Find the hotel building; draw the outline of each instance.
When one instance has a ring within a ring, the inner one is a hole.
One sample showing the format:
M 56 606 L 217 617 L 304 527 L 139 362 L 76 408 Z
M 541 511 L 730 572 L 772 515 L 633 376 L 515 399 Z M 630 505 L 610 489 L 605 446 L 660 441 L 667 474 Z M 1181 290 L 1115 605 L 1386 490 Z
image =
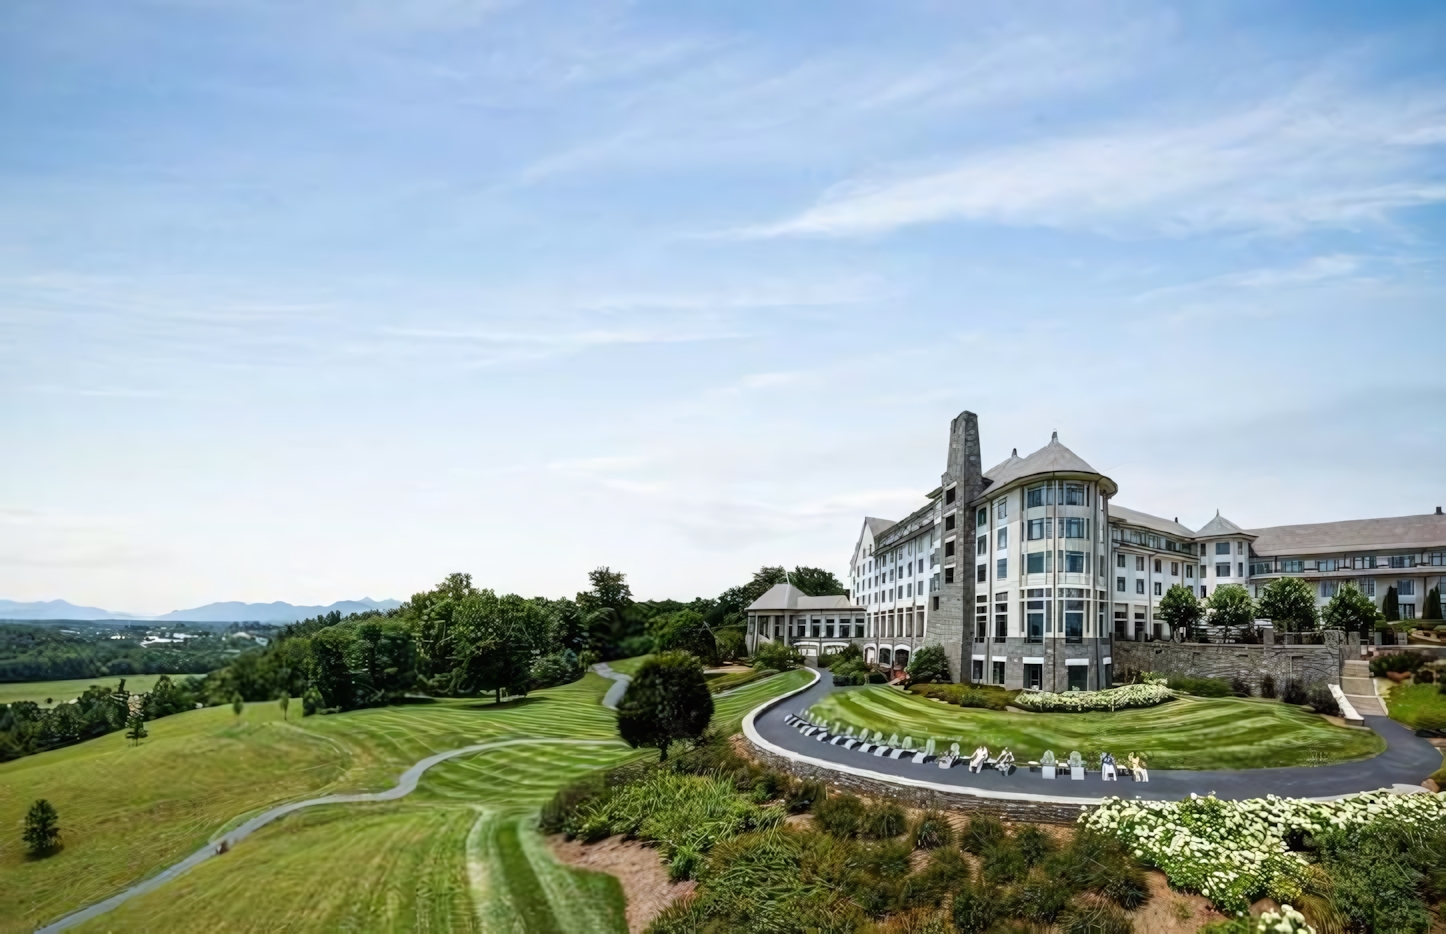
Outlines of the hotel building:
M 981 471 L 977 417 L 966 411 L 952 421 L 945 470 L 922 507 L 899 521 L 865 517 L 848 566 L 851 597 L 806 597 L 787 584 L 776 586 L 749 608 L 749 645 L 768 639 L 786 640 L 810 656 L 858 643 L 869 661 L 901 669 L 919 647 L 942 645 L 956 678 L 1020 688 L 1085 691 L 1112 683 L 1112 641 L 1170 639 L 1169 627 L 1157 618 L 1159 600 L 1173 584 L 1189 586 L 1203 598 L 1224 584 L 1245 585 L 1255 597 L 1276 576 L 1297 576 L 1309 580 L 1321 606 L 1347 581 L 1382 603 L 1388 587 L 1396 587 L 1403 620 L 1421 616 L 1428 592 L 1446 576 L 1446 515 L 1436 514 L 1245 530 L 1218 514 L 1199 530 L 1113 503 L 1118 487 L 1054 437 L 1044 447 Z

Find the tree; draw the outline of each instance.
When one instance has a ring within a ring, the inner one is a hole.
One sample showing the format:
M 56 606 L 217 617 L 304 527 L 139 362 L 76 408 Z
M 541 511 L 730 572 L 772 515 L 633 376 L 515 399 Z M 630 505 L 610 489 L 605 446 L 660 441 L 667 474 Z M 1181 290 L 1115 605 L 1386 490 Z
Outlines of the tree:
M 481 691 L 494 691 L 499 703 L 505 690 L 509 695 L 524 696 L 530 687 L 532 664 L 550 622 L 546 609 L 533 602 L 511 594 L 499 598 L 489 589 L 459 603 L 454 618 L 456 662 L 450 686 L 452 693 L 468 695 Z
M 1383 600 L 1382 611 L 1385 622 L 1394 622 L 1400 620 L 1399 600 L 1396 586 L 1389 586 Z
M 1441 599 L 1440 586 L 1432 588 L 1427 595 L 1424 609 L 1423 618 L 1430 620 L 1441 620 L 1443 617 Z
M 1322 623 L 1325 628 L 1345 631 L 1368 632 L 1374 630 L 1381 619 L 1381 615 L 1373 600 L 1352 584 L 1346 584 L 1330 599 L 1322 612 Z
M 1196 629 L 1205 612 L 1192 587 L 1177 584 L 1171 586 L 1162 597 L 1158 610 L 1160 619 L 1171 627 L 1171 633 L 1193 640 L 1196 636 Z
M 654 640 L 655 651 L 687 651 L 697 656 L 706 663 L 714 663 L 718 657 L 718 650 L 714 633 L 710 631 L 703 615 L 695 611 L 687 609 L 656 617 L 649 622 L 649 628 Z
M 848 590 L 831 571 L 809 567 L 796 566 L 789 576 L 789 582 L 803 593 L 809 596 L 846 595 Z
M 127 730 L 125 735 L 127 739 L 131 740 L 133 746 L 138 746 L 141 739 L 145 738 L 149 734 L 145 727 L 145 719 L 138 713 L 132 715 L 127 722 Z
M 239 717 L 242 713 L 244 709 L 244 702 L 240 694 L 238 694 L 233 698 L 232 708 L 235 715 Z
M 942 646 L 923 646 L 912 656 L 907 667 L 907 671 L 911 682 L 918 683 L 950 683 L 952 679 L 947 657 Z
M 1268 583 L 1262 592 L 1258 605 L 1258 611 L 1261 616 L 1272 621 L 1274 632 L 1304 632 L 1316 629 L 1320 620 L 1314 591 L 1306 581 L 1292 577 L 1280 577 Z
M 283 721 L 287 720 L 290 699 L 289 694 L 283 694 L 279 700 L 279 706 L 283 714 Z
M 1212 624 L 1223 627 L 1228 640 L 1234 630 L 1238 629 L 1243 633 L 1249 630 L 1255 617 L 1255 606 L 1245 587 L 1238 585 L 1225 585 L 1218 587 L 1206 602 Z
M 27 811 L 23 840 L 32 854 L 38 856 L 43 856 L 54 850 L 59 841 L 61 833 L 58 823 L 58 813 L 47 799 L 37 799 Z
M 644 662 L 633 679 L 618 706 L 618 727 L 621 738 L 634 748 L 654 747 L 660 750 L 660 761 L 666 761 L 668 748 L 674 741 L 700 739 L 707 727 L 713 712 L 713 701 L 705 681 L 701 664 L 695 656 L 685 652 L 666 652 Z
M 714 633 L 714 639 L 719 658 L 726 661 L 734 661 L 746 654 L 746 641 L 744 635 L 736 629 L 727 629 Z

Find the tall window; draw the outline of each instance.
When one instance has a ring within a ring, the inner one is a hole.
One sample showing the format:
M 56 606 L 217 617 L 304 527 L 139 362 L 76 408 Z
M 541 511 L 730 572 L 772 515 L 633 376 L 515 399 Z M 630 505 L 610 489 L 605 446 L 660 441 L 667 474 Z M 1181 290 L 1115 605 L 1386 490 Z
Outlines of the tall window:
M 1136 556 L 1136 568 L 1137 572 L 1141 572 L 1145 571 L 1145 558 L 1142 556 Z
M 1415 596 L 1415 580 L 1411 579 L 1398 580 L 1398 596 Z
M 1158 574 L 1162 572 L 1162 564 L 1160 559 L 1154 559 L 1154 572 Z
M 998 643 L 1006 642 L 1008 625 L 1008 604 L 1002 602 L 995 605 L 995 624 L 994 641 Z M 999 595 L 1007 598 L 1007 594 Z
M 1043 641 L 1045 600 L 1029 600 L 1026 604 L 1026 638 L 1028 642 L 1038 643 Z
M 1215 548 L 1215 553 L 1218 555 L 1230 555 L 1230 546 L 1228 542 L 1217 542 Z
M 1158 596 L 1162 596 L 1162 582 L 1156 581 L 1153 585 L 1153 589 L 1154 595 Z
M 1219 578 L 1229 577 L 1231 567 L 1229 562 L 1216 563 L 1216 577 Z
M 1367 578 L 1362 578 L 1360 582 L 1360 588 L 1363 594 L 1370 597 L 1374 597 L 1376 593 L 1376 580 L 1372 577 Z
M 1339 580 L 1327 580 L 1320 581 L 1319 588 L 1320 597 L 1324 599 L 1328 599 L 1335 596 L 1339 589 Z
M 976 555 L 983 555 L 987 554 L 987 535 L 981 535 L 977 537 L 976 546 Z
M 1008 502 L 1007 498 L 1001 498 L 995 501 L 995 510 L 996 520 L 1001 523 L 1006 522 L 1008 515 Z
M 1031 508 L 1045 505 L 1045 487 L 1039 486 L 1028 490 L 1026 494 L 1026 507 Z
M 986 582 L 987 576 L 987 564 L 978 564 L 976 571 L 976 583 L 982 583 Z
M 1145 594 L 1145 582 L 1142 578 L 1135 581 L 1136 587 L 1136 594 Z
M 1116 566 L 1122 569 L 1126 567 L 1126 556 L 1122 553 L 1117 553 L 1116 558 Z
M 1000 551 L 1007 551 L 1008 543 L 1008 527 L 997 529 L 997 539 L 996 548 Z
M 1045 535 L 1046 520 L 1042 519 L 1029 520 L 1026 524 L 1026 538 L 1031 541 L 1043 539 Z
M 1064 628 L 1067 643 L 1078 643 L 1082 641 L 1085 600 L 1064 600 Z
M 1031 574 L 1041 574 L 1045 572 L 1045 560 L 1046 552 L 1035 552 L 1027 555 L 1026 560 L 1027 564 L 1026 573 Z
M 1180 567 L 1179 562 L 1171 562 L 1171 577 L 1178 577 L 1180 572 Z
M 1126 577 L 1116 577 L 1116 590 L 1119 592 L 1126 592 Z
M 1085 552 L 1067 551 L 1065 554 L 1064 572 L 1074 574 L 1080 574 L 1085 573 Z
M 996 561 L 997 573 L 997 579 L 1005 579 L 1007 576 L 1007 558 L 1001 558 Z
M 993 683 L 997 685 L 1003 685 L 1005 681 L 1005 662 L 1001 660 L 995 660 L 992 664 L 992 673 Z
M 956 488 L 951 488 L 945 492 L 945 504 L 954 504 L 956 497 Z
M 1082 518 L 1066 518 L 1063 520 L 1064 538 L 1081 539 L 1087 537 L 1087 531 L 1086 520 Z
M 946 516 L 944 522 L 944 526 L 945 530 L 951 530 L 955 528 L 955 514 L 951 514 Z
M 987 508 L 982 507 L 977 510 L 976 519 L 976 527 L 983 527 L 987 525 Z
M 1085 487 L 1080 484 L 1066 483 L 1064 491 L 1064 505 L 1070 505 L 1081 506 L 1086 505 L 1086 496 Z
M 1186 578 L 1191 580 L 1194 576 L 1194 564 L 1186 564 L 1184 568 Z

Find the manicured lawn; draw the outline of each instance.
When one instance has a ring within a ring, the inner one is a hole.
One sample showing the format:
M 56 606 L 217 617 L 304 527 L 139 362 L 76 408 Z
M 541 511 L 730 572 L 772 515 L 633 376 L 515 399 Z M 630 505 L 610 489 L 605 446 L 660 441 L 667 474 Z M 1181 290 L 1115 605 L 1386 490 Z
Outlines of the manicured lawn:
M 1436 684 L 1400 684 L 1391 686 L 1386 702 L 1389 714 L 1392 718 L 1413 728 L 1427 727 L 1433 729 L 1446 728 L 1446 696 L 1440 693 Z
M 0 683 L 0 704 L 8 704 L 23 701 L 32 701 L 46 707 L 47 698 L 54 702 L 62 702 L 78 697 L 91 685 L 99 684 L 113 690 L 119 685 L 120 677 L 10 683 Z M 161 675 L 125 675 L 125 687 L 132 693 L 148 692 Z M 171 675 L 173 681 L 182 681 L 188 675 Z
M 1153 767 L 1171 769 L 1228 769 L 1321 764 L 1369 757 L 1385 750 L 1384 741 L 1373 731 L 1336 727 L 1315 714 L 1272 701 L 1229 698 L 1210 699 L 1180 698 L 1154 708 L 1098 713 L 1034 714 L 955 707 L 880 686 L 832 693 L 813 708 L 813 713 L 827 720 L 890 734 L 911 735 L 919 747 L 931 736 L 945 748 L 955 740 L 967 751 L 982 743 L 995 750 L 1008 745 L 1019 760 L 1037 760 L 1048 748 L 1062 759 L 1075 749 L 1088 756 L 1107 750 L 1119 757 L 1136 751 Z
M 282 723 L 276 703 L 248 705 L 239 721 L 228 707 L 193 711 L 149 723 L 150 738 L 134 749 L 118 733 L 0 766 L 0 933 L 26 931 L 115 892 L 175 862 L 248 815 L 280 802 L 339 791 L 374 791 L 392 786 L 403 769 L 431 753 L 488 740 L 518 737 L 616 739 L 615 717 L 598 703 L 610 682 L 590 673 L 581 681 L 497 705 L 488 700 L 444 700 L 300 719 L 293 701 L 291 723 Z M 529 920 L 511 931 L 619 930 L 621 896 L 612 880 L 553 865 L 529 828 L 538 807 L 565 783 L 594 769 L 657 753 L 619 746 L 514 746 L 448 762 L 427 773 L 415 794 L 395 803 L 317 808 L 281 819 L 219 858 L 89 924 L 87 930 L 376 930 L 497 929 L 478 920 L 515 912 Z M 37 862 L 25 858 L 18 839 L 26 807 L 42 795 L 58 807 L 65 849 Z M 717 702 L 715 724 L 734 731 L 747 709 L 808 679 L 801 670 L 759 682 Z M 487 875 L 481 853 L 509 853 L 503 876 Z
M 636 675 L 637 671 L 644 662 L 653 657 L 652 655 L 644 655 L 631 658 L 614 660 L 607 663 L 613 670 L 631 676 Z

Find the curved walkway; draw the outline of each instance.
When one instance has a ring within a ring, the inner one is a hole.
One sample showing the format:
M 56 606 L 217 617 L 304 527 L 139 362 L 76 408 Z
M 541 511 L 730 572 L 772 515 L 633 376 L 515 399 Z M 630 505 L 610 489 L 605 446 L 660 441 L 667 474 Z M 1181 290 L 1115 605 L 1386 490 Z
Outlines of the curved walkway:
M 606 662 L 600 662 L 592 665 L 592 670 L 604 678 L 612 679 L 614 683 L 608 689 L 601 702 L 602 706 L 615 711 L 620 701 L 632 679 L 630 675 L 615 671 Z
M 498 741 L 472 745 L 438 753 L 420 760 L 403 773 L 395 786 L 380 792 L 330 795 L 284 804 L 262 812 L 181 861 L 107 899 L 75 912 L 37 930 L 41 934 L 62 931 L 106 913 L 128 900 L 156 889 L 217 854 L 222 845 L 229 849 L 256 831 L 281 817 L 301 809 L 320 805 L 390 801 L 402 798 L 414 791 L 421 777 L 427 770 L 444 761 L 465 755 L 518 745 L 621 745 L 619 740 L 601 740 L 528 738 Z
M 1327 766 L 1203 771 L 1151 769 L 1149 783 L 1137 783 L 1124 776 L 1117 782 L 1104 783 L 1095 772 L 1081 782 L 1063 778 L 1050 781 L 1022 766 L 1008 777 L 994 770 L 973 774 L 962 763 L 950 769 L 863 754 L 806 737 L 785 722 L 787 715 L 804 713 L 830 691 L 852 689 L 834 687 L 816 673 L 812 684 L 753 709 L 744 720 L 745 735 L 763 749 L 809 765 L 899 785 L 995 799 L 1087 805 L 1100 803 L 1106 797 L 1178 800 L 1192 793 L 1231 799 L 1257 798 L 1271 795 L 1324 799 L 1371 790 L 1424 791 L 1417 783 L 1442 766 L 1442 752 L 1401 724 L 1381 716 L 1366 716 L 1366 723 L 1386 740 L 1386 751 L 1370 759 Z

